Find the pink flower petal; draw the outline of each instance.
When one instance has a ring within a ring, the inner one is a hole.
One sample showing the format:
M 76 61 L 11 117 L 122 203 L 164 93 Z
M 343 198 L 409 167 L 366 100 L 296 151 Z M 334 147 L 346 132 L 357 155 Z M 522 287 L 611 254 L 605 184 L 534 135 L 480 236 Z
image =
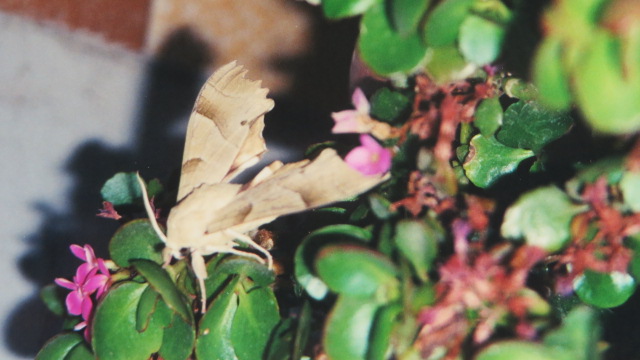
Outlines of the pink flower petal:
M 390 151 L 382 147 L 378 142 L 368 135 L 361 135 L 360 139 L 362 144 L 362 146 L 354 148 L 345 158 L 345 162 L 351 167 L 365 175 L 376 175 L 385 173 L 390 169 L 391 165 L 392 155 Z
M 81 305 L 81 314 L 83 319 L 85 320 L 89 320 L 93 310 L 93 303 L 90 297 L 86 296 L 83 300 L 82 304 Z
M 58 285 L 67 289 L 73 290 L 77 289 L 77 285 L 73 282 L 69 280 L 62 278 L 57 278 L 53 280 Z
M 364 114 L 369 114 L 370 110 L 370 105 L 366 97 L 363 92 L 360 88 L 356 88 L 352 96 L 352 102 L 358 112 Z
M 70 247 L 71 252 L 77 257 L 84 261 L 86 261 L 86 259 L 85 248 L 75 244 L 72 244 Z
M 73 329 L 77 331 L 78 330 L 85 329 L 83 328 L 87 327 L 87 322 L 85 321 L 81 321 L 81 322 L 75 325 Z
M 67 307 L 68 312 L 73 315 L 80 315 L 82 312 L 82 304 L 85 297 L 80 290 L 74 290 L 67 295 L 65 303 Z
M 332 117 L 335 122 L 335 124 L 332 129 L 332 133 L 336 134 L 341 133 L 352 133 L 358 131 L 359 124 L 357 119 L 359 115 L 356 110 L 345 110 L 337 113 L 332 113 Z
M 96 290 L 103 287 L 107 282 L 109 279 L 106 275 L 98 274 L 96 274 L 90 278 L 83 284 L 83 288 L 82 288 L 85 293 L 90 294 L 94 292 Z

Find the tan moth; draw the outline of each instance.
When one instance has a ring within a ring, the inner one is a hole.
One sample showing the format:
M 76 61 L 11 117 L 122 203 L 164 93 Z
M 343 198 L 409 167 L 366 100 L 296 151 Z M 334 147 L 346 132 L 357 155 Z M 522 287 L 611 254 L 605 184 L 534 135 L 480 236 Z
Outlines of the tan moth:
M 274 107 L 273 100 L 267 98 L 268 89 L 262 88 L 260 82 L 245 79 L 246 70 L 232 62 L 220 68 L 206 82 L 198 96 L 188 124 L 177 203 L 171 210 L 167 220 L 166 236 L 158 225 L 150 205 L 144 183 L 138 175 L 138 180 L 143 191 L 144 204 L 154 230 L 165 243 L 164 255 L 166 264 L 172 257 L 181 258 L 184 250 L 189 250 L 193 269 L 199 283 L 203 312 L 206 308 L 206 294 L 204 280 L 207 276 L 204 256 L 216 253 L 229 253 L 254 258 L 273 267 L 270 253 L 252 240 L 246 233 L 281 216 L 325 205 L 355 196 L 382 182 L 383 176 L 365 176 L 349 167 L 332 148 L 324 150 L 313 160 L 306 160 L 284 165 L 278 161 L 267 166 L 247 184 L 234 184 L 229 182 L 244 169 L 256 163 L 267 150 L 262 134 L 264 126 L 264 114 Z M 238 241 L 256 249 L 266 260 L 254 253 L 237 249 Z

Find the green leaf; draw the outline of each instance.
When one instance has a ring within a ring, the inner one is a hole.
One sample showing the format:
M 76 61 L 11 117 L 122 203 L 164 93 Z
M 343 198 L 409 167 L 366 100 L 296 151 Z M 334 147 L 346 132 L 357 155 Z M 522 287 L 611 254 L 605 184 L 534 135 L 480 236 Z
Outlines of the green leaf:
M 425 42 L 430 46 L 438 47 L 445 46 L 454 46 L 458 37 L 460 27 L 465 19 L 469 15 L 469 11 L 474 2 L 473 0 L 446 0 L 439 3 L 429 16 L 426 22 L 424 33 Z
M 511 341 L 503 341 L 492 344 L 482 350 L 474 360 L 511 360 L 515 359 L 522 360 L 579 360 L 576 358 L 570 358 L 543 346 L 543 345 L 531 342 L 509 340 Z
M 576 278 L 573 285 L 577 295 L 583 301 L 588 304 L 603 308 L 610 308 L 619 306 L 626 302 L 630 296 L 634 293 L 636 287 L 636 283 L 633 277 L 627 273 L 618 272 L 606 273 L 598 272 L 586 269 L 583 276 Z
M 381 2 L 381 0 L 322 0 L 322 7 L 327 18 L 334 19 L 348 17 L 362 14 L 369 8 L 377 2 Z
M 399 92 L 393 91 L 387 88 L 382 88 L 373 94 L 370 100 L 371 105 L 370 114 L 375 118 L 383 121 L 390 122 L 399 117 L 403 112 L 407 111 L 410 104 L 409 100 L 406 96 Z
M 59 316 L 63 316 L 66 312 L 66 308 L 64 302 L 65 297 L 62 293 L 61 287 L 56 284 L 48 284 L 41 289 L 39 294 L 41 299 L 49 310 L 53 313 Z
M 367 248 L 351 245 L 330 245 L 322 248 L 315 262 L 317 273 L 332 291 L 354 297 L 369 298 L 373 296 L 383 302 L 398 296 L 398 290 L 399 282 L 397 278 L 398 272 L 392 262 L 384 256 Z
M 137 219 L 126 224 L 118 229 L 112 238 L 109 244 L 109 252 L 113 261 L 120 267 L 131 267 L 130 260 L 139 259 L 144 259 L 152 261 L 159 264 L 163 263 L 161 248 L 165 245 L 155 232 L 149 221 L 145 219 Z
M 493 97 L 482 100 L 476 111 L 474 121 L 474 125 L 479 129 L 481 134 L 485 137 L 491 137 L 500 127 L 502 125 L 504 113 L 498 97 Z
M 95 358 L 94 354 L 91 351 L 86 344 L 85 342 L 74 347 L 65 358 L 65 360 L 94 360 Z
M 476 135 L 471 139 L 470 146 L 470 152 L 463 166 L 466 175 L 473 184 L 481 188 L 487 188 L 504 175 L 514 172 L 522 161 L 535 155 L 529 150 L 513 148 L 506 146 L 499 142 L 493 137 L 485 137 L 481 135 Z
M 162 327 L 150 325 L 144 332 L 137 332 L 136 327 L 136 313 L 140 297 L 148 285 L 131 282 L 124 282 L 111 288 L 99 304 L 94 315 L 92 344 L 97 358 L 115 360 L 146 360 L 160 348 L 162 340 Z
M 149 286 L 145 290 L 140 297 L 136 312 L 136 330 L 141 332 L 146 330 L 150 322 L 160 296 L 153 288 Z
M 123 171 L 114 175 L 113 177 L 106 181 L 101 190 L 101 194 L 104 201 L 109 201 L 115 206 L 126 205 L 130 205 L 138 202 L 141 198 L 141 190 L 137 181 L 137 175 L 133 172 L 124 173 Z
M 632 171 L 628 171 L 624 173 L 619 185 L 622 192 L 625 204 L 634 212 L 640 212 L 640 172 Z
M 165 330 L 163 336 L 162 345 L 159 351 L 159 353 L 164 360 L 186 360 L 191 356 L 195 342 L 195 329 L 192 324 L 185 322 L 178 314 L 174 314 L 173 320 Z
M 476 66 L 468 63 L 462 56 L 456 47 L 452 45 L 450 46 L 445 46 L 429 48 L 425 68 L 428 74 L 439 84 L 443 84 L 464 79 L 471 75 L 476 70 Z
M 568 359 L 593 360 L 600 359 L 600 353 L 598 343 L 600 336 L 600 328 L 595 311 L 585 306 L 580 306 L 572 310 L 566 317 L 560 327 L 550 332 L 544 337 L 543 342 L 547 347 L 565 355 Z
M 391 202 L 382 196 L 378 194 L 373 194 L 368 196 L 369 204 L 372 211 L 378 219 L 385 220 L 390 218 L 395 212 L 391 208 Z
M 217 275 L 224 274 L 231 275 L 236 274 L 251 278 L 257 286 L 267 286 L 275 281 L 275 273 L 267 268 L 264 264 L 258 263 L 257 261 L 243 257 L 232 257 L 227 259 L 222 260 L 215 269 Z
M 537 50 L 533 64 L 533 80 L 539 92 L 539 98 L 542 103 L 549 108 L 560 111 L 569 109 L 572 99 L 569 87 L 569 77 L 563 66 L 562 54 L 563 46 L 560 39 L 552 36 L 544 39 Z
M 505 36 L 505 30 L 503 26 L 479 16 L 473 15 L 468 15 L 460 26 L 459 41 L 459 47 L 462 54 L 467 60 L 477 65 L 484 65 L 493 62 L 500 55 L 503 41 Z
M 397 32 L 404 36 L 414 32 L 416 32 L 419 21 L 421 20 L 430 3 L 430 0 L 388 0 L 390 3 L 390 15 L 393 26 Z
M 51 338 L 36 355 L 35 360 L 65 360 L 73 350 L 75 348 L 79 346 L 85 346 L 83 337 L 78 333 L 64 333 Z
M 570 228 L 571 221 L 576 214 L 585 210 L 584 206 L 573 204 L 567 195 L 555 186 L 546 186 L 528 192 L 523 195 L 512 205 L 506 211 L 501 229 L 502 236 L 514 239 L 524 238 L 527 244 L 540 247 L 550 252 L 554 252 L 563 248 L 570 239 L 571 235 Z
M 608 33 L 601 31 L 595 33 L 590 39 L 588 48 L 580 62 L 576 64 L 574 80 L 577 101 L 588 122 L 594 129 L 605 133 L 616 134 L 625 134 L 640 130 L 640 79 L 628 79 L 621 67 L 622 61 L 620 54 L 621 48 L 618 40 L 614 38 Z
M 238 296 L 235 292 L 235 288 L 239 283 L 240 277 L 235 277 L 212 301 L 207 312 L 202 318 L 198 327 L 198 334 L 196 342 L 196 359 L 203 359 L 238 360 L 231 339 L 231 331 L 234 317 L 238 307 Z
M 539 95 L 538 90 L 532 83 L 516 78 L 509 78 L 504 84 L 504 91 L 507 96 L 518 99 L 526 101 L 534 101 L 538 99 Z
M 408 73 L 414 69 L 425 57 L 426 53 L 426 49 L 417 33 L 403 36 L 394 31 L 390 24 L 385 11 L 383 1 L 371 7 L 365 14 L 361 22 L 360 32 L 360 36 L 358 40 L 358 49 L 363 60 L 377 73 L 381 75 L 388 75 L 400 73 Z
M 404 257 L 409 260 L 419 278 L 425 282 L 428 278 L 428 273 L 437 254 L 438 248 L 438 242 L 444 239 L 442 231 L 434 226 L 430 226 L 421 220 L 400 220 L 397 225 L 394 240 L 398 248 Z
M 544 146 L 557 139 L 567 132 L 573 124 L 573 120 L 567 113 L 551 111 L 534 102 L 526 101 L 521 100 L 509 106 L 505 112 L 502 128 L 498 132 L 496 136 L 497 140 L 510 147 L 514 147 L 533 150 L 535 153 L 539 153 Z
M 301 359 L 309 337 L 309 333 L 311 329 L 311 307 L 308 301 L 305 301 L 296 320 L 290 317 L 282 320 L 274 330 L 269 343 L 269 348 L 266 356 L 266 360 L 294 360 Z
M 140 260 L 131 260 L 131 263 L 142 276 L 147 280 L 149 284 L 162 298 L 171 309 L 176 312 L 187 322 L 191 322 L 192 313 L 189 306 L 165 270 L 163 269 L 157 264 L 151 261 L 142 259 Z
M 272 289 L 268 287 L 257 287 L 250 279 L 245 279 L 236 289 L 239 303 L 235 313 L 231 330 L 231 340 L 239 360 L 248 360 L 261 359 L 266 352 L 267 347 L 270 336 L 280 319 L 277 301 Z
M 360 298 L 353 298 L 346 296 L 340 295 L 330 314 L 325 328 L 324 339 L 324 349 L 331 360 L 364 360 L 368 350 L 371 330 L 375 316 L 379 308 L 377 303 L 364 301 Z
M 381 308 L 377 313 L 372 326 L 370 346 L 369 345 L 367 360 L 385 360 L 387 357 L 391 341 L 391 336 L 394 329 L 399 323 L 398 319 L 401 315 L 403 310 L 402 304 L 396 303 Z
M 371 232 L 356 226 L 345 224 L 338 224 L 325 227 L 315 231 L 305 237 L 296 251 L 294 258 L 295 267 L 294 272 L 297 281 L 313 299 L 319 300 L 325 297 L 328 292 L 328 288 L 324 282 L 316 276 L 312 268 L 313 261 L 317 253 L 321 247 L 327 244 L 342 241 L 358 241 L 366 243 L 371 241 L 372 237 Z

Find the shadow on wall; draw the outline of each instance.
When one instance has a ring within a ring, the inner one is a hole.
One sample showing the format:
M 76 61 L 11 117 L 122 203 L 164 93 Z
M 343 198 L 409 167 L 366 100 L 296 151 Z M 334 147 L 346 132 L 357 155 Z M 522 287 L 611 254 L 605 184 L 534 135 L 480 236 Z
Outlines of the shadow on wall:
M 101 206 L 100 189 L 106 180 L 119 171 L 139 171 L 147 178 L 159 177 L 170 189 L 177 181 L 184 141 L 183 130 L 197 94 L 206 77 L 205 67 L 213 61 L 213 55 L 203 50 L 208 48 L 187 28 L 175 32 L 168 38 L 157 58 L 149 62 L 140 97 L 140 108 L 135 118 L 138 123 L 135 140 L 131 148 L 111 148 L 98 141 L 91 141 L 79 147 L 69 158 L 66 168 L 74 180 L 69 210 L 57 212 L 45 204 L 36 204 L 43 217 L 42 226 L 27 239 L 31 250 L 20 259 L 19 266 L 22 274 L 40 287 L 52 283 L 55 277 L 71 278 L 80 262 L 68 251 L 71 244 L 92 244 L 98 257 L 108 257 L 108 241 L 119 225 L 116 221 L 95 216 Z M 277 59 L 273 65 L 292 74 L 292 78 L 301 79 L 290 94 L 272 94 L 276 101 L 276 108 L 267 115 L 265 136 L 268 144 L 277 144 L 302 149 L 316 141 L 326 140 L 330 135 L 331 121 L 328 113 L 348 106 L 348 72 L 356 29 L 351 25 L 324 22 L 316 9 L 311 9 L 316 22 L 313 33 L 319 34 L 310 54 L 302 59 Z M 16 306 L 4 327 L 4 339 L 9 349 L 19 355 L 34 356 L 47 340 L 60 331 L 62 321 L 46 309 L 38 294 L 34 294 Z M 345 26 L 352 31 L 352 36 L 345 36 Z M 61 289 L 61 297 L 67 293 Z

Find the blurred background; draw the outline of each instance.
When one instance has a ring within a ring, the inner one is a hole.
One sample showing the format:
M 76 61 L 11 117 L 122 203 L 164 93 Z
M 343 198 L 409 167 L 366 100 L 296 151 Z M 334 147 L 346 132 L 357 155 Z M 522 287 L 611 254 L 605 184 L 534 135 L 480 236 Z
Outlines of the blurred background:
M 235 59 L 247 68 L 251 79 L 262 79 L 277 107 L 267 115 L 265 137 L 275 157 L 291 160 L 301 157 L 301 148 L 330 138 L 330 112 L 349 107 L 349 68 L 357 29 L 354 22 L 325 22 L 317 8 L 296 0 L 0 0 L 0 162 L 2 178 L 0 190 L 0 254 L 0 318 L 2 325 L 1 359 L 32 359 L 46 340 L 60 331 L 61 321 L 44 308 L 37 292 L 56 277 L 70 278 L 80 262 L 68 250 L 69 244 L 93 244 L 99 257 L 107 257 L 107 242 L 119 225 L 115 221 L 96 217 L 101 204 L 100 187 L 115 172 L 140 170 L 145 177 L 167 179 L 179 169 L 187 120 L 200 86 L 215 68 Z

